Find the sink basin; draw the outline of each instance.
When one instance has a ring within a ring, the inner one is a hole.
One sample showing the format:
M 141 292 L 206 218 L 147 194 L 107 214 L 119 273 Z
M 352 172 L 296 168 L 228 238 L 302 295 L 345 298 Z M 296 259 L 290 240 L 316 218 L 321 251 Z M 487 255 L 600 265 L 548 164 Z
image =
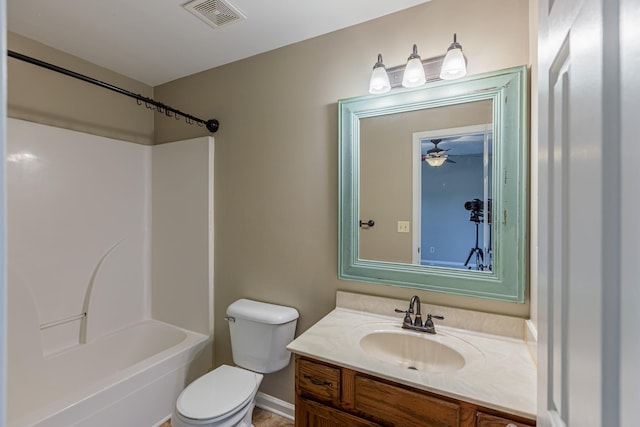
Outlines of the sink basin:
M 401 331 L 374 331 L 363 336 L 359 342 L 360 346 L 365 353 L 381 361 L 395 365 L 401 368 L 433 373 L 458 371 L 465 366 L 465 358 L 459 351 L 444 343 L 447 338 L 440 335 L 427 335 L 423 333 Z

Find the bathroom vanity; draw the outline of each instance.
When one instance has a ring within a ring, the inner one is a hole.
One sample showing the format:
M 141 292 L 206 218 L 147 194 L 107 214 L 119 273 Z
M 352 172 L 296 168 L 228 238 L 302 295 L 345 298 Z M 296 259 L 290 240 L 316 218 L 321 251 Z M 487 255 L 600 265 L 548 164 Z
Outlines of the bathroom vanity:
M 534 420 L 495 410 L 400 384 L 361 372 L 296 355 L 296 391 L 295 414 L 296 426 L 377 426 L 382 425 L 405 426 L 409 425 L 420 426 L 491 427 L 523 427 L 536 425 Z
M 296 426 L 399 426 L 514 427 L 535 426 L 536 367 L 522 335 L 521 319 L 423 305 L 423 315 L 437 309 L 444 311 L 445 320 L 437 320 L 435 335 L 401 329 L 402 316 L 385 316 L 374 311 L 388 312 L 391 307 L 405 302 L 338 292 L 338 307 L 287 346 L 295 355 Z M 374 312 L 360 310 L 363 303 L 373 302 Z M 472 330 L 459 328 L 460 323 L 470 322 Z

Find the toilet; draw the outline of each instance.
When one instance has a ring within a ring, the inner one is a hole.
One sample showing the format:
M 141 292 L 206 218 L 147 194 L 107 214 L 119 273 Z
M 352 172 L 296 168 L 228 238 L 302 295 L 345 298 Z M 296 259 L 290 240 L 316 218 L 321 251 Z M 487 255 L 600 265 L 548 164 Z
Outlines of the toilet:
M 178 397 L 171 420 L 172 427 L 251 427 L 252 414 L 255 404 L 255 397 L 264 374 L 278 371 L 286 367 L 290 361 L 290 354 L 285 347 L 293 340 L 298 316 L 297 309 L 245 299 L 240 299 L 229 306 L 226 313 L 230 331 L 233 360 L 236 366 L 223 365 L 197 379 L 185 388 Z

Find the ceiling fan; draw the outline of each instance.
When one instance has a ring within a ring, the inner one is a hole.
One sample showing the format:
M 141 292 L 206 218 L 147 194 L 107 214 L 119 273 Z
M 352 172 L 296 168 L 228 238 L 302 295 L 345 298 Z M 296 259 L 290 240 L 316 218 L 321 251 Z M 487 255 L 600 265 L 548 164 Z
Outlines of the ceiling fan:
M 445 162 L 456 163 L 456 162 L 448 158 L 449 157 L 447 153 L 448 149 L 439 148 L 438 145 L 443 139 L 432 139 L 430 142 L 434 144 L 434 148 L 427 150 L 426 154 L 422 154 L 422 160 L 427 162 L 431 166 L 438 167 L 444 164 Z

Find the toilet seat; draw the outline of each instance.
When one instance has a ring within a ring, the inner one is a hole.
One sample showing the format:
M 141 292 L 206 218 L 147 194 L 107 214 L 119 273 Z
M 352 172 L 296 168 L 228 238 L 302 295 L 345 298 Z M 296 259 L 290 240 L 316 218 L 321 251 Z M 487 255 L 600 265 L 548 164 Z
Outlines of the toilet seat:
M 231 415 L 244 407 L 252 401 L 260 382 L 259 374 L 241 368 L 223 365 L 199 378 L 184 389 L 177 399 L 176 408 L 179 415 L 187 419 L 195 421 L 211 421 Z

